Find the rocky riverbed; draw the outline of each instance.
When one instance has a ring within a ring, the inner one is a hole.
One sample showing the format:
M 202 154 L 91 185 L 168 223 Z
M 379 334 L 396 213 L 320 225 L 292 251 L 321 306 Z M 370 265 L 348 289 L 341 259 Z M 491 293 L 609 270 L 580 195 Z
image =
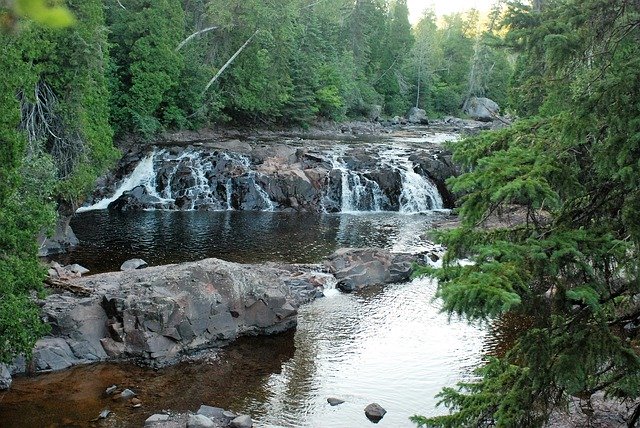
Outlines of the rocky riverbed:
M 394 254 L 382 249 L 341 249 L 323 263 L 315 265 L 259 264 L 247 265 L 215 259 L 107 273 L 63 280 L 58 279 L 52 284 L 59 289 L 42 302 L 43 316 L 52 328 L 50 335 L 38 341 L 31 361 L 18 360 L 10 369 L 2 365 L 2 386 L 9 388 L 12 373 L 58 371 L 76 365 L 108 360 L 115 361 L 132 360 L 139 364 L 155 367 L 173 364 L 197 352 L 221 347 L 244 335 L 267 335 L 285 331 L 295 326 L 298 307 L 323 295 L 324 289 L 337 287 L 348 292 L 368 286 L 401 282 L 409 279 L 414 260 L 426 260 L 424 255 Z

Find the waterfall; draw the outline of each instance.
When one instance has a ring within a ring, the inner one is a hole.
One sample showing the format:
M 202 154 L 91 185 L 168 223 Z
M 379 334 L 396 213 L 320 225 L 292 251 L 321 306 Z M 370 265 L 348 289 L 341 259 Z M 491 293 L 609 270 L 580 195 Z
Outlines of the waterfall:
M 154 168 L 154 163 L 155 151 L 143 158 L 138 164 L 129 176 L 125 178 L 115 192 L 111 197 L 105 198 L 90 206 L 78 208 L 76 212 L 80 213 L 86 211 L 106 209 L 110 203 L 118 199 L 125 192 L 133 189 L 138 186 L 142 185 L 146 187 L 150 192 L 154 196 L 160 197 L 155 190 L 155 184 L 156 176 Z
M 341 212 L 373 212 L 389 210 L 388 206 L 397 206 L 397 210 L 402 213 L 417 213 L 443 208 L 443 201 L 434 183 L 426 177 L 415 172 L 413 163 L 410 159 L 410 150 L 396 147 L 388 147 L 378 153 L 377 163 L 374 169 L 378 171 L 396 171 L 401 179 L 401 191 L 396 201 L 390 201 L 378 182 L 370 179 L 364 175 L 372 172 L 368 169 L 358 170 L 350 169 L 345 161 L 345 148 L 334 149 L 331 158 L 332 167 L 340 172 L 341 178 Z
M 96 198 L 93 205 L 79 208 L 77 212 L 108 208 L 113 202 L 112 209 L 133 209 L 200 210 L 223 211 L 236 209 L 247 210 L 274 211 L 278 209 L 322 210 L 347 213 L 393 211 L 404 213 L 422 212 L 443 208 L 443 202 L 434 183 L 426 176 L 416 172 L 416 166 L 412 160 L 417 151 L 393 142 L 389 144 L 365 144 L 351 145 L 339 144 L 329 147 L 323 147 L 320 155 L 289 163 L 253 164 L 250 157 L 243 154 L 198 147 L 156 149 L 141 159 L 130 174 L 115 185 L 116 190 Z M 429 155 L 423 150 L 417 157 Z M 125 165 L 126 170 L 131 170 L 131 165 Z M 324 173 L 328 178 L 322 179 Z
M 423 212 L 436 209 L 442 209 L 444 206 L 442 198 L 439 193 L 436 186 L 427 178 L 415 172 L 413 162 L 409 159 L 409 155 L 406 151 L 401 149 L 391 148 L 381 153 L 382 164 L 399 172 L 402 179 L 402 191 L 399 198 L 399 211 L 403 213 L 410 213 Z
M 341 174 L 341 212 L 348 212 L 371 211 L 382 211 L 382 202 L 385 197 L 378 183 L 365 177 L 358 172 L 350 169 L 344 160 L 344 150 L 340 150 L 332 155 L 332 162 L 333 168 L 339 170 Z

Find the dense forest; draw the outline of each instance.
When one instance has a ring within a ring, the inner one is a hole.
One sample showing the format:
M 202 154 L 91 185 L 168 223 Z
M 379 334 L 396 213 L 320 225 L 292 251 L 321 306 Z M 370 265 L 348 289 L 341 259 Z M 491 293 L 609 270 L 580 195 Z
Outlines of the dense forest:
M 428 10 L 412 29 L 405 0 L 262 0 L 92 0 L 56 2 L 18 0 L 0 2 L 0 341 L 0 363 L 30 352 L 36 339 L 46 332 L 32 297 L 43 292 L 44 273 L 37 258 L 36 235 L 53 223 L 57 211 L 73 212 L 99 176 L 120 157 L 114 141 L 132 137 L 146 142 L 165 130 L 196 129 L 221 124 L 232 126 L 308 126 L 319 120 L 339 121 L 366 117 L 379 106 L 385 116 L 404 115 L 412 105 L 425 109 L 431 116 L 460 115 L 463 102 L 471 96 L 487 96 L 520 117 L 512 127 L 452 144 L 455 159 L 467 172 L 449 183 L 460 198 L 461 227 L 439 235 L 449 249 L 442 269 L 423 272 L 437 277 L 445 311 L 473 320 L 489 321 L 508 311 L 537 317 L 506 354 L 488 358 L 476 381 L 443 390 L 440 397 L 453 414 L 430 419 L 415 416 L 416 423 L 428 426 L 540 426 L 570 396 L 590 397 L 600 391 L 631 404 L 627 421 L 631 428 L 640 420 L 639 300 L 638 259 L 640 203 L 640 5 L 637 0 L 541 0 L 506 3 L 498 0 L 489 15 L 472 12 L 438 18 Z M 523 223 L 509 228 L 484 228 L 487 217 L 515 207 L 525 210 Z M 456 260 L 470 257 L 475 263 L 461 267 Z

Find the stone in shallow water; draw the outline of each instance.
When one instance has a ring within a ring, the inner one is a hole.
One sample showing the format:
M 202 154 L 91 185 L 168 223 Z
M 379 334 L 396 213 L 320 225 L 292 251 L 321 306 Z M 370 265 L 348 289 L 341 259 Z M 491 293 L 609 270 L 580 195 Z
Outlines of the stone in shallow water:
M 148 263 L 141 259 L 131 259 L 126 261 L 121 265 L 120 270 L 123 271 L 139 269 L 142 269 L 148 267 Z
M 187 428 L 211 428 L 216 426 L 212 420 L 205 416 L 197 414 L 198 415 L 189 415 L 187 423 Z
M 333 397 L 329 397 L 328 399 L 327 397 L 327 402 L 332 406 L 336 406 L 344 403 L 345 401 L 338 398 Z
M 364 409 L 366 417 L 370 420 L 375 423 L 379 422 L 384 416 L 386 414 L 386 410 L 376 403 L 371 403 Z
M 241 415 L 232 420 L 229 426 L 233 428 L 249 428 L 253 427 L 253 423 L 251 417 L 247 415 Z

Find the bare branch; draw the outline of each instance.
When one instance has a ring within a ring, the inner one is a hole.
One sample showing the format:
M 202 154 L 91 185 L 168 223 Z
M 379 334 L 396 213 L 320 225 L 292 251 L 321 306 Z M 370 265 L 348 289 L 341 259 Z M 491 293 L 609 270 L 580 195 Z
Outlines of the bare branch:
M 234 54 L 223 66 L 217 73 L 208 83 L 204 89 L 202 93 L 204 94 L 209 88 L 219 77 L 224 71 L 235 59 L 250 42 L 257 33 L 258 31 L 257 29 L 246 41 Z
M 195 32 L 182 41 L 175 49 L 176 53 L 178 51 L 185 45 L 194 38 L 201 34 L 214 30 L 218 28 L 217 26 L 212 26 Z

